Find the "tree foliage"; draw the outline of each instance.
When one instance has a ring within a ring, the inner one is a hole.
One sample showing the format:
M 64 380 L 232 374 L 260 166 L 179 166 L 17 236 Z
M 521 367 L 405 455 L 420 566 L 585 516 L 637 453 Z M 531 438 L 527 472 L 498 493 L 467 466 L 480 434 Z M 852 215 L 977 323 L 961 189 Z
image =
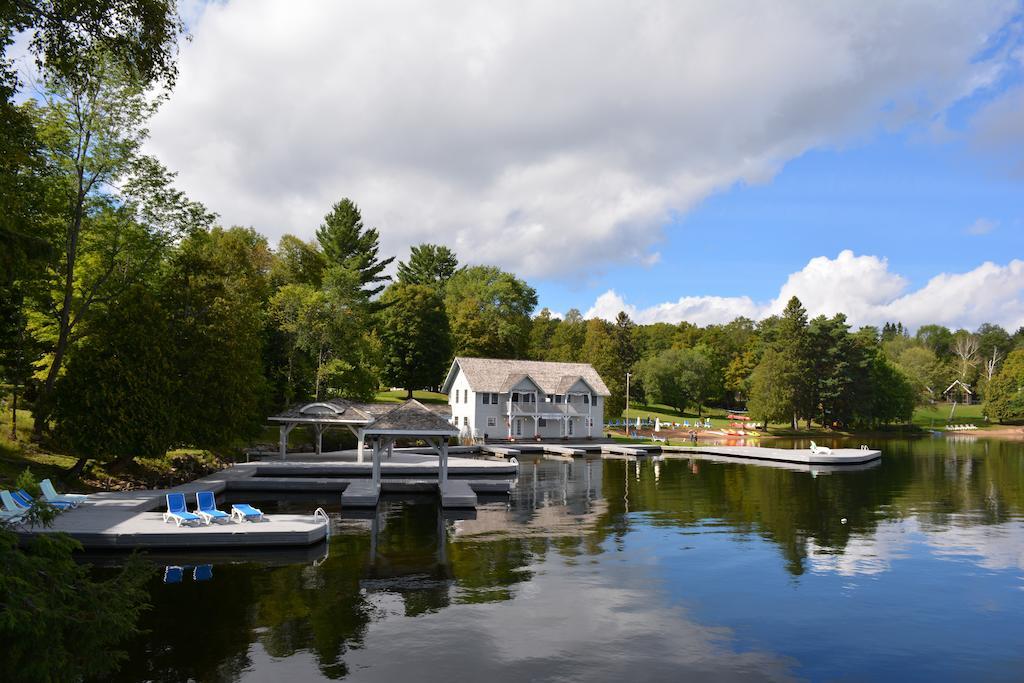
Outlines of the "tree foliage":
M 1018 349 L 1011 352 L 1007 357 L 1000 371 L 995 375 L 990 383 L 988 396 L 985 406 L 986 411 L 990 417 L 1002 422 L 1019 420 L 1024 418 L 1024 349 Z
M 459 271 L 449 280 L 445 290 L 445 304 L 451 326 L 455 356 L 504 358 L 522 358 L 527 354 L 532 312 L 537 303 L 536 291 L 524 281 L 494 266 L 472 266 Z
M 380 324 L 380 332 L 383 380 L 391 385 L 406 388 L 411 399 L 413 389 L 438 387 L 451 360 L 451 336 L 443 299 L 432 285 L 398 283 L 388 288 L 382 297 L 383 308 Z
M 458 260 L 454 252 L 445 246 L 426 243 L 411 247 L 409 262 L 399 262 L 397 269 L 397 278 L 400 283 L 415 285 L 428 285 L 436 287 L 443 291 L 444 286 L 458 269 Z

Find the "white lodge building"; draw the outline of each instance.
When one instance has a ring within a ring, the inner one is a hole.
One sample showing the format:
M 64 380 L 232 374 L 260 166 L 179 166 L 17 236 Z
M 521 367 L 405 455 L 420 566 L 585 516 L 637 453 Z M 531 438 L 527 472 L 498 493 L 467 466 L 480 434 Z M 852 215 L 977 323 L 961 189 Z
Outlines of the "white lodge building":
M 456 357 L 442 387 L 442 392 L 448 394 L 453 423 L 464 435 L 476 438 L 582 438 L 601 435 L 604 403 L 610 392 L 599 375 L 590 364 Z

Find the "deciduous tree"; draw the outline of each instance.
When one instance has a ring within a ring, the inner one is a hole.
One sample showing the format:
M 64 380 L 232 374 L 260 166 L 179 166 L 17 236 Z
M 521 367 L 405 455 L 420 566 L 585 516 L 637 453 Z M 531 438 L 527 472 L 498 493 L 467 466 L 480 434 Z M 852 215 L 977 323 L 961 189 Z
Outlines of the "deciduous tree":
M 408 398 L 412 398 L 413 390 L 435 387 L 440 383 L 452 357 L 451 337 L 447 315 L 441 295 L 433 285 L 397 283 L 386 289 L 382 297 L 383 309 L 381 313 L 380 332 L 383 380 L 392 386 L 405 387 Z

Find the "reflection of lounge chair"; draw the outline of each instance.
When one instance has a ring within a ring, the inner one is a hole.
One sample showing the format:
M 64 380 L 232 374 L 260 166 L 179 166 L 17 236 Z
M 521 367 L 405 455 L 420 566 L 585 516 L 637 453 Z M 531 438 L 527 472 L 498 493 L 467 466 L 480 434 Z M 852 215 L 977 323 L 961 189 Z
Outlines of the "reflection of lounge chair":
M 163 581 L 166 584 L 172 584 L 181 583 L 183 579 L 184 571 L 183 567 L 177 566 L 166 566 Z
M 187 511 L 184 495 L 183 493 L 170 493 L 166 495 L 167 507 L 167 512 L 163 513 L 163 520 L 165 523 L 170 520 L 174 521 L 179 528 L 183 523 L 187 524 L 193 522 L 198 523 L 202 519 L 200 516 Z
M 70 493 L 60 494 L 56 491 L 52 483 L 49 479 L 43 479 L 40 483 L 40 488 L 44 499 L 50 502 L 67 502 L 75 506 L 86 500 L 88 496 L 81 494 L 74 494 Z
M 210 564 L 201 565 L 195 566 L 193 573 L 193 579 L 196 581 L 207 581 L 212 579 L 213 575 L 212 571 L 214 567 Z
M 261 521 L 264 519 L 262 511 L 247 504 L 240 503 L 232 505 L 231 518 L 240 522 L 245 520 L 254 521 Z
M 201 491 L 196 493 L 197 507 L 196 512 L 208 526 L 214 520 L 230 521 L 229 514 L 217 509 L 214 494 L 210 491 Z
M 820 455 L 831 454 L 831 450 L 829 447 L 825 447 L 817 446 L 813 440 L 810 444 L 810 450 L 812 454 L 816 454 Z

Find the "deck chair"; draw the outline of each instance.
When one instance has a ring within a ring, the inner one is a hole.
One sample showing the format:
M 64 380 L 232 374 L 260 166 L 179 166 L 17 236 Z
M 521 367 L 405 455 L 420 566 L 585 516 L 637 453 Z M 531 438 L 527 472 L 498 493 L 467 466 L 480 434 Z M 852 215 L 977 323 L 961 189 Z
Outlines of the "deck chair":
M 217 509 L 214 493 L 210 491 L 201 491 L 196 493 L 196 497 L 197 507 L 196 512 L 202 519 L 204 523 L 208 525 L 214 520 L 221 521 L 230 521 L 229 514 Z
M 50 479 L 43 479 L 40 483 L 40 489 L 44 499 L 50 502 L 67 502 L 72 504 L 72 506 L 76 506 L 87 499 L 87 496 L 82 494 L 74 494 L 70 493 L 60 494 L 56 491 Z
M 810 450 L 812 454 L 831 454 L 831 449 L 828 447 L 824 447 L 818 446 L 812 441 L 810 445 Z
M 12 496 L 17 503 L 27 508 L 31 506 L 35 501 L 29 493 L 24 489 L 19 489 L 18 491 L 12 492 Z M 73 507 L 71 503 L 56 501 L 49 501 L 44 499 L 42 502 L 54 508 L 61 510 L 65 510 Z
M 24 514 L 29 506 L 20 504 L 7 489 L 0 492 L 0 501 L 2 504 L 3 508 L 6 512 Z
M 232 505 L 231 519 L 239 522 L 247 520 L 252 521 L 261 521 L 264 519 L 262 511 L 247 504 L 240 503 Z
M 179 528 L 183 524 L 194 523 L 200 522 L 202 518 L 200 516 L 187 511 L 184 495 L 183 493 L 166 493 L 167 508 L 167 512 L 163 513 L 163 520 L 165 523 L 170 520 L 174 521 Z

